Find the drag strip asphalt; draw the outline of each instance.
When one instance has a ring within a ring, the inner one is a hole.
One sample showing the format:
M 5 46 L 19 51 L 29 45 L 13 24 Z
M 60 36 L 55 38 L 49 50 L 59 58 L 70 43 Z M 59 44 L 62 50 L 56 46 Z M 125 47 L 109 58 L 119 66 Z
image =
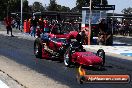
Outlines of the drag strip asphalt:
M 57 60 L 51 61 L 53 60 L 40 60 L 36 59 L 33 53 L 33 47 L 34 41 L 32 40 L 20 38 L 17 37 L 19 36 L 12 37 L 8 36 L 0 35 L 0 41 L 1 39 L 0 46 L 0 70 L 3 70 L 19 82 L 23 85 L 28 88 L 63 88 L 107 88 L 131 88 L 132 86 L 132 82 L 125 84 L 111 84 L 113 83 L 107 84 L 92 84 L 94 83 L 84 84 L 82 85 L 77 83 L 76 78 L 77 67 L 66 68 L 64 65 L 64 63 Z M 130 60 L 126 60 L 111 56 L 106 56 L 106 61 L 105 68 L 102 70 L 100 70 L 92 68 L 87 68 L 87 74 L 129 74 L 132 79 L 132 67 L 131 69 L 132 61 Z

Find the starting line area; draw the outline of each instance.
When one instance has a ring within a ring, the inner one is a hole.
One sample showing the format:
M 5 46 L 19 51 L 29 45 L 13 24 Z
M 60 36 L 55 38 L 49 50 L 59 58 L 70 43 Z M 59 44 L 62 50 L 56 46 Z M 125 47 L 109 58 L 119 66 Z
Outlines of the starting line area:
M 110 46 L 96 45 L 83 45 L 85 49 L 93 49 L 94 50 L 103 49 L 105 52 L 114 54 L 118 54 L 126 56 L 128 56 L 132 57 L 132 46 Z

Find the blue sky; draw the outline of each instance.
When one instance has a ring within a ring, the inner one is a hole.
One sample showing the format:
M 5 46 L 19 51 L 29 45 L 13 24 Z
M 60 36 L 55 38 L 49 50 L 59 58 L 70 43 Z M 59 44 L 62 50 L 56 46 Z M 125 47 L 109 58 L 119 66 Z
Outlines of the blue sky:
M 115 12 L 117 13 L 121 13 L 121 11 L 125 8 L 132 7 L 132 0 L 108 0 L 108 3 L 114 5 L 115 3 Z
M 115 5 L 116 6 L 115 11 L 117 13 L 121 13 L 121 11 L 125 8 L 132 7 L 132 0 L 108 0 L 108 3 L 111 5 Z M 57 0 L 57 3 L 61 5 L 67 6 L 71 8 L 75 7 L 76 4 L 76 0 Z M 35 1 L 41 2 L 44 6 L 45 4 L 48 5 L 50 0 L 28 0 L 29 2 L 29 4 L 31 4 Z

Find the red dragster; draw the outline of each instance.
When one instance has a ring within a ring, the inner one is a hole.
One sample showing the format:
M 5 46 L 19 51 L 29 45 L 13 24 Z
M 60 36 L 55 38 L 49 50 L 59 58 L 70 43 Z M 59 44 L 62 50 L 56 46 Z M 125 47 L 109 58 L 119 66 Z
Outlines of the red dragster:
M 49 37 L 52 38 L 66 38 L 67 39 L 76 38 L 76 37 L 78 33 L 77 31 L 70 29 L 72 30 L 68 31 L 64 28 L 66 27 L 61 27 L 61 25 L 59 24 L 55 24 L 54 26 L 47 31 L 41 32 L 43 31 L 38 28 L 37 31 L 37 36 L 40 37 L 42 33 L 45 34 L 43 33 L 48 33 Z
M 64 62 L 65 66 L 69 66 L 74 63 L 76 63 L 80 65 L 91 66 L 103 66 L 105 62 L 105 54 L 104 50 L 100 49 L 96 52 L 98 53 L 89 52 L 91 51 L 86 51 L 80 43 L 80 46 L 78 42 L 74 42 L 73 44 L 70 44 L 70 48 L 69 46 L 64 55 Z
M 98 65 L 100 66 L 104 65 L 105 61 L 105 52 L 101 49 L 97 51 L 97 54 L 90 52 L 85 50 L 81 44 L 82 43 L 80 43 L 76 41 L 77 42 L 72 42 L 68 40 L 65 38 L 51 38 L 50 35 L 45 33 L 46 34 L 42 34 L 40 38 L 37 38 L 34 43 L 34 53 L 37 58 L 44 59 L 53 58 L 51 59 L 58 58 L 64 60 L 64 62 L 65 66 L 69 66 L 73 63 L 77 63 L 81 65 L 92 66 Z
M 64 52 L 65 54 L 65 50 L 69 45 L 69 41 L 65 38 L 56 38 L 51 36 L 50 34 L 46 33 L 44 34 L 43 34 L 39 37 L 35 39 L 34 46 L 34 53 L 36 57 L 41 59 L 44 58 L 54 58 L 52 57 L 57 58 L 63 58 Z
M 72 39 L 76 38 L 76 37 L 78 33 L 77 31 L 71 31 L 68 33 L 57 33 L 59 34 L 48 33 L 51 38 L 64 38 L 69 39 L 74 38 Z

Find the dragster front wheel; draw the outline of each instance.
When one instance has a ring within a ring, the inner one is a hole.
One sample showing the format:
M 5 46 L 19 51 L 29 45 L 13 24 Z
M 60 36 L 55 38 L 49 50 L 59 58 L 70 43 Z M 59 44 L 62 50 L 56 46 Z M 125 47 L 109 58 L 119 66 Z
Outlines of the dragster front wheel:
M 105 53 L 103 49 L 99 49 L 97 52 L 97 57 L 98 55 L 101 59 L 102 57 L 103 63 L 102 61 L 102 66 L 104 66 L 105 62 Z
M 67 67 L 69 67 L 71 64 L 70 56 L 69 49 L 68 49 L 64 55 L 64 65 Z

